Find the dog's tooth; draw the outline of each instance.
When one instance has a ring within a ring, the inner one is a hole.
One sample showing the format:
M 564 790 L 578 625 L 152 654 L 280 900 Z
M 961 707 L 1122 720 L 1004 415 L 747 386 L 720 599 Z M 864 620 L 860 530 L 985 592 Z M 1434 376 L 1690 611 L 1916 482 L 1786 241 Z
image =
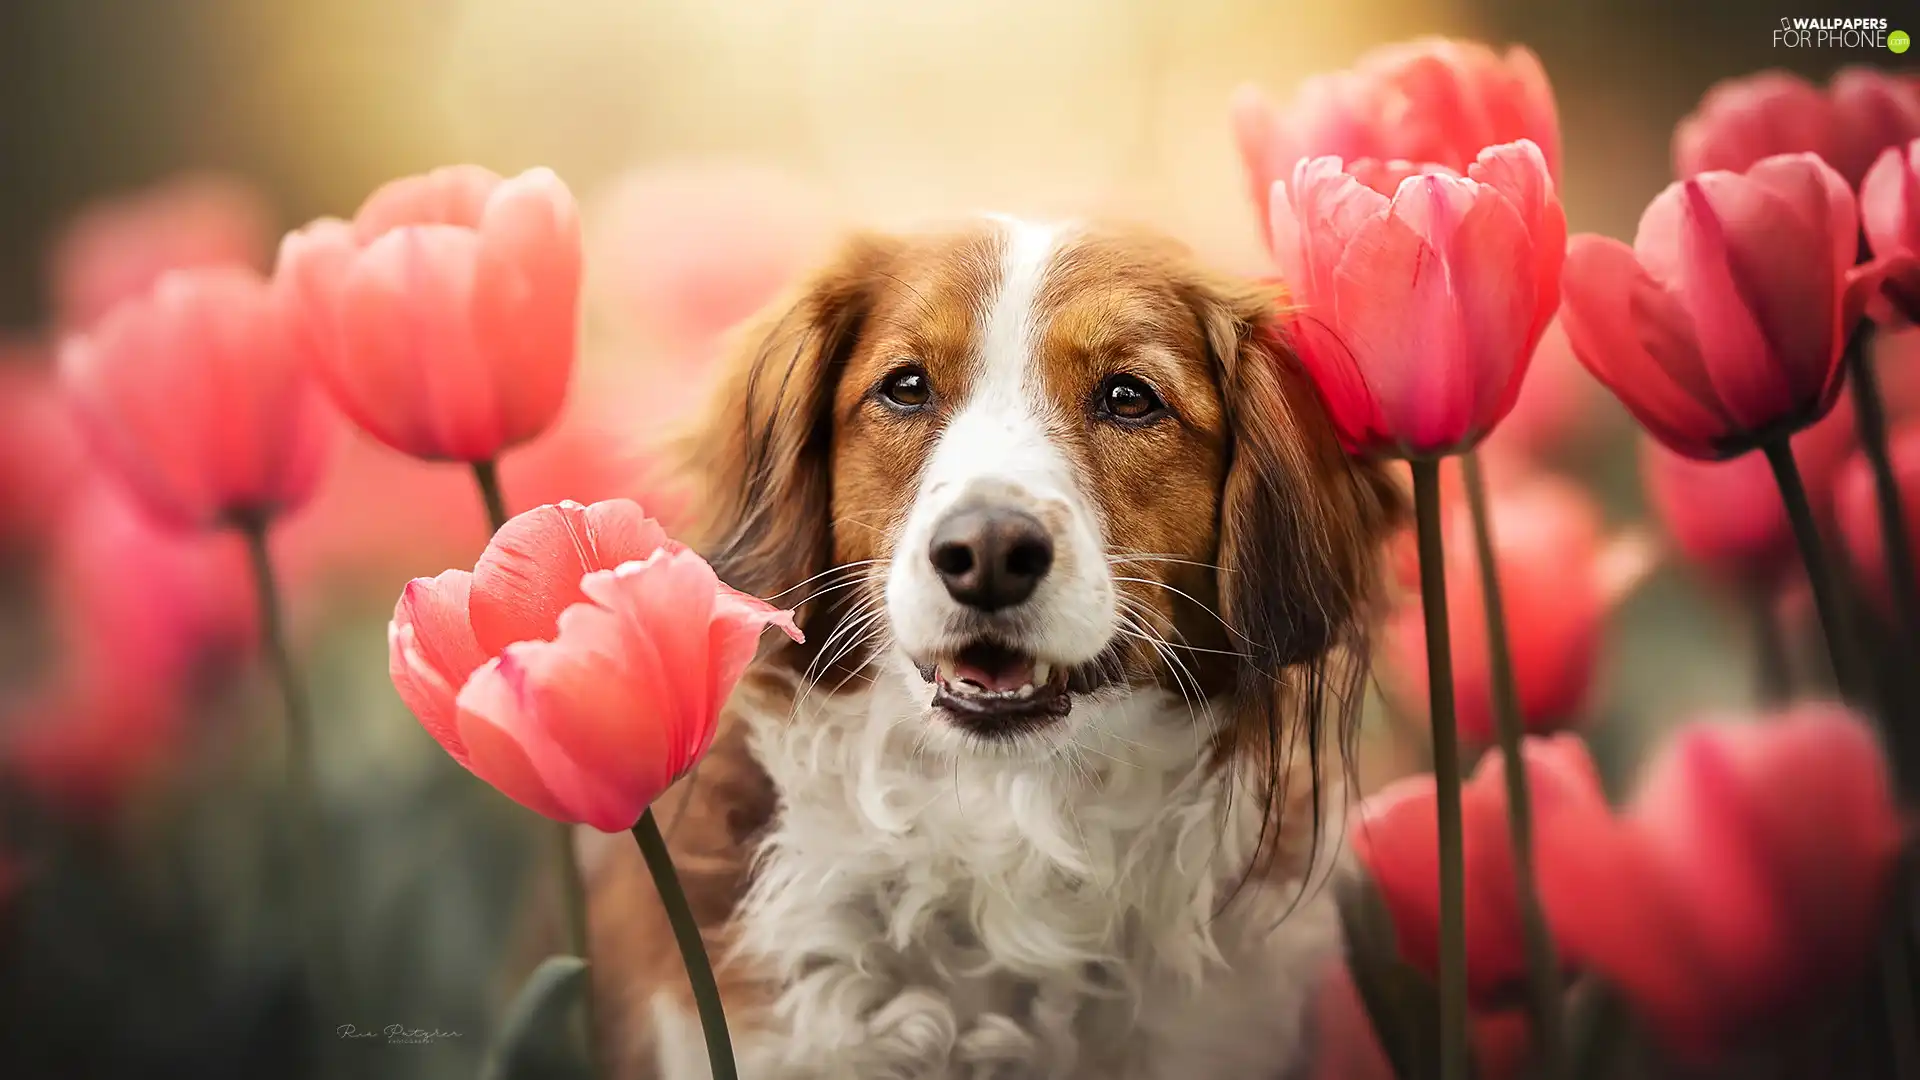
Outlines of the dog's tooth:
M 1044 685 L 1049 681 L 1052 671 L 1052 664 L 1042 661 L 1036 661 L 1033 668 L 1033 685 Z

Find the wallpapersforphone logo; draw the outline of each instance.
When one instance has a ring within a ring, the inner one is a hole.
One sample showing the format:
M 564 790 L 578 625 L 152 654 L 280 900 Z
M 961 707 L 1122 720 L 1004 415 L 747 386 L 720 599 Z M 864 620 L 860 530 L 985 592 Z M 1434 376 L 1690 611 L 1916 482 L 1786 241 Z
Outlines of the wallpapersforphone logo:
M 1890 28 L 1888 19 L 1880 17 L 1834 18 L 1810 18 L 1781 17 L 1779 27 L 1771 34 L 1775 48 L 1818 48 L 1885 49 L 1897 54 L 1905 53 L 1911 45 L 1909 34 L 1904 31 Z

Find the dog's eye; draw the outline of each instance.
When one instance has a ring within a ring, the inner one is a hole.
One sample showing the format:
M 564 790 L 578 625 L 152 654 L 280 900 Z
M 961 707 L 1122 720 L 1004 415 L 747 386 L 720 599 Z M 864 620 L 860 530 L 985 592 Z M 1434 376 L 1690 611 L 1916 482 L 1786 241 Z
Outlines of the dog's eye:
M 1114 374 L 1105 379 L 1100 386 L 1097 405 L 1100 411 L 1109 416 L 1123 421 L 1141 421 L 1153 419 L 1166 410 L 1165 404 L 1146 382 L 1132 375 Z
M 896 369 L 885 376 L 877 388 L 880 395 L 888 404 L 903 410 L 918 410 L 930 402 L 932 395 L 930 380 L 924 370 L 916 366 L 910 365 Z

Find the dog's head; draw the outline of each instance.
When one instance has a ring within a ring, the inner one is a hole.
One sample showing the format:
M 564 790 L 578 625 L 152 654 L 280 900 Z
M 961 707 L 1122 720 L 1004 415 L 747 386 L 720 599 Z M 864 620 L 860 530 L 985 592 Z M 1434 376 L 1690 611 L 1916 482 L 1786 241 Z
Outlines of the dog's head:
M 926 709 L 923 738 L 954 753 L 1044 756 L 1114 711 L 1094 706 L 1147 691 L 1188 698 L 1219 718 L 1194 746 L 1239 747 L 1251 731 L 1270 749 L 1288 734 L 1286 701 L 1317 725 L 1326 663 L 1354 646 L 1379 541 L 1398 503 L 1377 468 L 1347 459 L 1303 371 L 1274 333 L 1275 293 L 1205 275 L 1173 244 L 1135 234 L 991 219 L 950 233 L 913 238 L 861 237 L 747 335 L 694 450 L 710 515 L 706 545 L 723 577 L 738 588 L 804 605 L 808 644 L 783 655 L 825 694 L 860 677 L 899 680 Z

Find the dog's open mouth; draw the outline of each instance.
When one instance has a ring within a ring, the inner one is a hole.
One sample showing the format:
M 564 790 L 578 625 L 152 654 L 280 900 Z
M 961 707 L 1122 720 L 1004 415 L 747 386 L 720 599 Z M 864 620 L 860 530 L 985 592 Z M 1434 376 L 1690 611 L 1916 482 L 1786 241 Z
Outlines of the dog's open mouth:
M 959 723 L 986 731 L 1006 730 L 1065 715 L 1070 709 L 1069 668 L 1038 659 L 1032 654 L 990 641 L 976 641 L 920 669 L 934 688 L 933 704 L 947 710 Z

